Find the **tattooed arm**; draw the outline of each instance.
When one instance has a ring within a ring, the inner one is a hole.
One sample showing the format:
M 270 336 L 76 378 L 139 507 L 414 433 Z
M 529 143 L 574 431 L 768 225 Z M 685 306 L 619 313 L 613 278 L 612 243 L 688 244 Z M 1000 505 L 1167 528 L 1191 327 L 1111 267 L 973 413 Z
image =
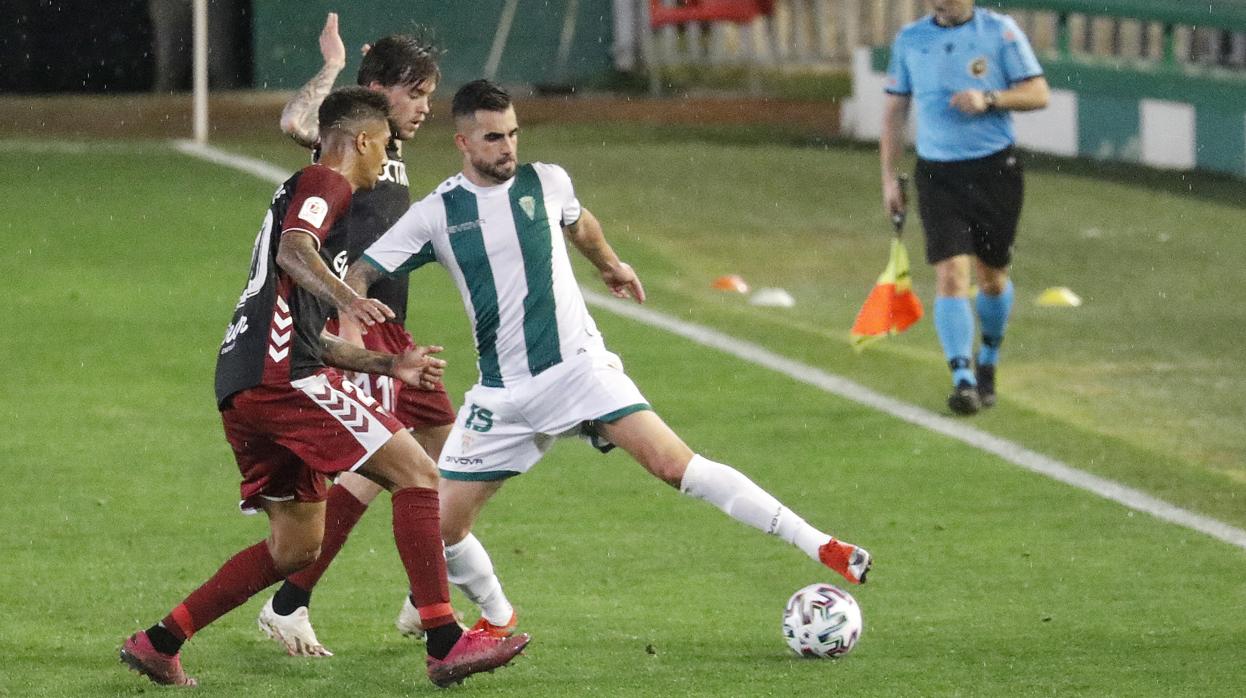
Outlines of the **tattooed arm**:
M 374 266 L 362 260 L 357 260 L 350 265 L 344 278 L 344 284 L 360 296 L 366 296 L 367 290 L 372 284 L 383 276 L 382 272 Z M 366 333 L 366 328 L 351 318 L 339 316 L 339 338 L 358 346 L 363 346 L 362 335 Z
M 385 273 L 364 259 L 358 259 L 350 265 L 344 277 L 344 283 L 360 295 L 364 295 L 370 286 L 383 277 Z
M 400 355 L 371 351 L 347 342 L 325 331 L 321 336 L 323 348 L 322 359 L 325 363 L 346 370 L 377 375 L 386 375 L 394 377 L 406 384 L 426 389 L 436 388 L 444 373 L 445 361 L 431 356 L 443 350 L 441 346 L 417 346 Z
M 320 256 L 315 238 L 309 233 L 299 230 L 292 230 L 282 234 L 278 247 L 277 263 L 285 273 L 289 275 L 297 285 L 321 299 L 331 303 L 337 308 L 340 320 L 349 320 L 366 325 L 370 325 L 392 319 L 396 314 L 381 301 L 364 297 L 350 288 L 333 273 Z
M 345 66 L 346 52 L 338 31 L 338 18 L 336 13 L 329 13 L 319 39 L 320 48 L 325 65 L 284 107 L 280 122 L 281 129 L 301 145 L 309 148 L 314 146 L 319 137 L 318 122 L 318 108 L 332 89 L 335 79 Z

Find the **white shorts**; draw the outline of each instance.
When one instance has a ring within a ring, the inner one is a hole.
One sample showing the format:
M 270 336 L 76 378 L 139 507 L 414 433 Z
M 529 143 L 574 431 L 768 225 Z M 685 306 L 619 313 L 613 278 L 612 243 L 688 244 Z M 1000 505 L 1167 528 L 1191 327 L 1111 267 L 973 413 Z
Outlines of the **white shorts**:
M 454 480 L 492 481 L 506 478 L 526 472 L 545 454 L 556 438 L 566 436 L 591 436 L 583 430 L 586 422 L 613 422 L 629 414 L 651 408 L 632 380 L 625 374 L 618 356 L 603 349 L 580 354 L 516 385 L 500 388 L 477 385 L 467 392 L 439 461 L 440 476 Z M 591 439 L 594 445 L 601 448 L 599 439 Z

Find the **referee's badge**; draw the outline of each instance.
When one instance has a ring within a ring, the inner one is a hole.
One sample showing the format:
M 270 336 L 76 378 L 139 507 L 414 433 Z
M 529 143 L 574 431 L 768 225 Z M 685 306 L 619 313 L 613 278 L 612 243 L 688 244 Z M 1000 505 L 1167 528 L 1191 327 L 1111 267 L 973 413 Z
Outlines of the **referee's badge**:
M 986 56 L 980 56 L 973 59 L 968 65 L 969 74 L 976 79 L 981 79 L 988 73 L 988 64 Z
M 520 207 L 530 220 L 534 220 L 535 210 L 535 199 L 531 196 L 522 196 L 518 202 Z

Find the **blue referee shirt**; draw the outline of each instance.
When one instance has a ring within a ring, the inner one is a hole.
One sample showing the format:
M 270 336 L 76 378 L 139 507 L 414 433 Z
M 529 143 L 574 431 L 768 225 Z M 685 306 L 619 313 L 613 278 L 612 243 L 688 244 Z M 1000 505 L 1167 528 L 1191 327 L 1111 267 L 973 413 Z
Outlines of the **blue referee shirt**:
M 984 157 L 1006 148 L 1015 141 L 1011 114 L 1003 110 L 992 110 L 977 116 L 966 115 L 950 105 L 951 96 L 964 89 L 1002 90 L 1017 82 L 1042 75 L 1043 71 L 1027 38 L 1011 17 L 976 7 L 972 19 L 955 27 L 940 27 L 931 14 L 904 27 L 893 42 L 886 91 L 891 94 L 913 96 L 917 122 L 917 154 L 923 159 L 935 161 L 958 161 Z

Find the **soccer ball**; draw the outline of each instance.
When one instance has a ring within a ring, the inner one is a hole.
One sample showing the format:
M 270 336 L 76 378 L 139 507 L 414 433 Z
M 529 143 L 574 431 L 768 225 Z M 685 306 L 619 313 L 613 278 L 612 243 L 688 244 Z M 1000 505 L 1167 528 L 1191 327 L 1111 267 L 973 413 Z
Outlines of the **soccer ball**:
M 845 655 L 853 649 L 863 632 L 863 621 L 860 607 L 850 594 L 829 584 L 817 583 L 798 590 L 788 601 L 783 616 L 783 633 L 790 648 L 799 656 L 817 658 L 835 658 Z

